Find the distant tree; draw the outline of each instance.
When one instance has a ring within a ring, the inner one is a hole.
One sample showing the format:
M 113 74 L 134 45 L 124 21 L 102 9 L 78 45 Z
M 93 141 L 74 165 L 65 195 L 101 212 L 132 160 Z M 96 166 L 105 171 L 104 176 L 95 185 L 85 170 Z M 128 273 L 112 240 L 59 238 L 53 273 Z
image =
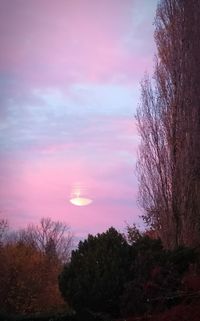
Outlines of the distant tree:
M 55 258 L 57 257 L 60 261 L 64 262 L 68 262 L 70 258 L 71 252 L 73 245 L 73 235 L 69 227 L 66 223 L 58 221 L 54 221 L 50 218 L 42 218 L 39 225 L 30 225 L 26 228 L 22 230 L 17 233 L 17 239 L 21 242 L 27 244 L 32 245 L 39 249 L 42 253 L 46 253 L 49 258 L 51 254 Z
M 141 238 L 142 238 L 143 234 L 137 227 L 135 223 L 131 224 L 133 225 L 127 224 L 126 227 L 125 237 L 128 243 L 128 244 L 132 245 L 136 242 Z
M 57 281 L 58 275 L 61 269 L 60 265 L 48 260 L 47 256 L 37 249 L 29 245 L 21 243 L 10 243 L 6 244 L 1 248 L 0 255 L 0 311 L 15 314 L 28 314 L 38 312 L 47 312 L 64 308 L 64 303 L 60 294 Z
M 0 311 L 15 313 L 26 313 L 43 312 L 61 309 L 66 306 L 61 296 L 58 286 L 58 276 L 60 273 L 64 262 L 69 261 L 73 238 L 73 236 L 68 226 L 64 223 L 54 221 L 49 218 L 42 218 L 40 225 L 31 225 L 24 229 L 7 233 L 8 225 L 7 221 L 3 219 L 0 222 L 0 296 Z
M 143 218 L 147 224 L 158 232 L 166 248 L 176 248 L 182 245 L 189 246 L 198 246 L 200 242 L 200 124 L 200 92 L 199 88 L 200 78 L 200 44 L 198 40 L 200 36 L 200 2 L 193 0 L 161 0 L 158 5 L 155 23 L 156 28 L 155 37 L 158 53 L 155 66 L 154 78 L 151 82 L 147 75 L 142 85 L 142 101 L 137 113 L 138 126 L 141 139 L 141 143 L 137 168 L 140 185 L 140 203 L 144 211 Z
M 138 241 L 143 239 L 145 237 L 149 238 L 152 240 L 160 240 L 158 231 L 152 228 L 143 230 L 140 230 L 134 222 L 132 225 L 128 224 L 126 226 L 124 236 L 126 239 L 128 243 L 128 244 L 133 245 L 136 243 L 138 243 Z
M 120 295 L 122 294 L 124 283 L 129 279 L 129 270 L 131 258 L 130 255 L 130 247 L 122 235 L 113 228 L 111 228 L 106 232 L 95 236 L 89 235 L 85 241 L 79 243 L 78 248 L 72 252 L 71 262 L 64 267 L 64 269 L 59 278 L 59 286 L 64 299 L 71 303 L 76 310 L 85 309 L 89 309 L 96 312 L 101 312 L 115 314 L 119 314 L 119 305 Z
M 6 238 L 8 229 L 8 221 L 6 219 L 0 218 L 0 246 L 2 245 Z
M 50 238 L 47 243 L 45 247 L 45 255 L 51 260 L 57 260 L 58 258 L 58 257 L 55 241 L 51 238 Z

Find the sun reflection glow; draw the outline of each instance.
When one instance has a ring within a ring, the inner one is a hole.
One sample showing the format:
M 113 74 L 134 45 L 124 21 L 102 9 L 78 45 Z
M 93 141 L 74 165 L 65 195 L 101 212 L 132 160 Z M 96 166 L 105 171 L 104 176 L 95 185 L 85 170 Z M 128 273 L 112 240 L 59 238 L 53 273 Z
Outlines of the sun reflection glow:
M 71 199 L 70 198 L 70 202 L 74 205 L 79 206 L 84 206 L 88 205 L 92 203 L 92 200 L 88 198 L 80 197 L 76 197 Z
M 76 206 L 86 206 L 92 203 L 93 202 L 92 199 L 85 197 L 81 196 L 81 194 L 85 194 L 86 193 L 85 188 L 82 184 L 78 183 L 76 183 L 73 187 L 70 202 L 71 203 Z

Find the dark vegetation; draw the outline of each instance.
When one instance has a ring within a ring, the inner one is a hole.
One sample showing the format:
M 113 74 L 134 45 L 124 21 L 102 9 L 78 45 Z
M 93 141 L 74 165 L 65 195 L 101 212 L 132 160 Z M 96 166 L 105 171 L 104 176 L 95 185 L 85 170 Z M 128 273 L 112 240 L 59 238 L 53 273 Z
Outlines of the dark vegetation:
M 96 236 L 89 235 L 87 240 L 80 242 L 77 250 L 73 251 L 70 264 L 65 265 L 64 269 L 59 279 L 60 290 L 63 296 L 67 301 L 72 303 L 73 307 L 77 309 L 85 308 L 97 312 L 102 312 L 109 313 L 113 311 L 119 315 L 120 296 L 123 290 L 123 287 L 129 278 L 129 269 L 131 262 L 131 249 L 126 241 L 121 234 L 117 232 L 114 228 L 110 228 L 106 233 L 99 234 Z
M 80 242 L 77 248 L 72 251 L 72 236 L 66 224 L 43 218 L 38 226 L 30 226 L 22 231 L 11 233 L 5 220 L 0 220 L 0 320 L 68 321 L 125 319 L 132 321 L 140 320 L 169 321 L 199 320 L 200 310 L 199 306 L 200 300 L 200 90 L 200 0 L 161 0 L 158 5 L 155 23 L 155 36 L 158 52 L 156 59 L 154 76 L 152 80 L 146 77 L 142 85 L 142 100 L 137 114 L 138 126 L 141 137 L 138 165 L 138 174 L 140 185 L 140 203 L 143 209 L 143 218 L 147 225 L 147 231 L 142 233 L 134 226 L 128 226 L 125 234 L 121 234 L 112 227 L 104 233 L 95 236 L 89 235 L 87 239 Z
M 106 233 L 99 234 L 95 237 L 89 236 L 87 240 L 80 243 L 78 249 L 72 252 L 72 256 L 70 264 L 65 265 L 64 269 L 59 279 L 60 288 L 63 296 L 77 310 L 84 309 L 98 313 L 108 314 L 112 318 L 120 315 L 126 317 L 131 315 L 140 316 L 146 313 L 158 313 L 167 309 L 181 302 L 189 293 L 184 281 L 190 268 L 194 268 L 197 261 L 198 255 L 194 250 L 187 248 L 181 248 L 171 251 L 163 249 L 160 239 L 152 239 L 148 236 L 137 233 L 138 238 L 133 243 L 129 244 L 121 234 L 117 232 L 114 228 L 110 228 Z
M 56 311 L 66 309 L 66 304 L 64 303 L 59 291 L 57 279 L 62 267 L 63 263 L 69 261 L 69 257 L 72 244 L 72 235 L 68 227 L 63 223 L 55 222 L 48 218 L 41 220 L 40 224 L 36 226 L 30 226 L 26 229 L 15 232 L 9 231 L 8 224 L 4 219 L 0 220 L 0 307 L 2 312 L 17 314 L 26 314 L 38 312 Z
M 71 259 L 64 262 L 59 261 L 54 248 L 49 252 L 41 252 L 27 242 L 27 238 L 23 240 L 16 237 L 2 241 L 0 250 L 1 260 L 0 267 L 2 272 L 0 280 L 1 286 L 1 311 L 5 314 L 0 315 L 2 320 L 44 320 L 62 321 L 67 320 L 75 321 L 88 320 L 112 320 L 121 317 L 140 317 L 144 315 L 158 315 L 178 305 L 195 303 L 200 294 L 200 279 L 198 275 L 199 257 L 198 251 L 190 248 L 182 247 L 172 250 L 164 249 L 160 239 L 151 238 L 148 232 L 140 233 L 134 225 L 128 226 L 125 234 L 121 234 L 112 227 L 104 233 L 95 236 L 89 235 L 87 239 L 79 243 L 78 248 L 72 251 Z M 65 303 L 59 293 L 57 283 L 59 274 L 59 287 Z M 13 313 L 14 317 L 7 318 L 8 313 Z

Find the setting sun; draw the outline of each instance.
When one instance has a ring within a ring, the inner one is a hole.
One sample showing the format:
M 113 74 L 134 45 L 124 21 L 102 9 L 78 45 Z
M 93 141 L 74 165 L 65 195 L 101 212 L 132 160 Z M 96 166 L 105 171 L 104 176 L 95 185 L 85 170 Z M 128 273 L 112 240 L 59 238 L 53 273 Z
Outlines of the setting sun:
M 70 201 L 73 205 L 78 206 L 84 206 L 88 205 L 92 203 L 92 200 L 88 198 L 79 197 L 75 197 L 75 198 L 70 199 Z
M 73 189 L 72 187 L 72 192 L 71 196 L 70 203 L 76 206 L 86 206 L 92 203 L 92 199 L 85 197 L 84 197 L 80 195 L 85 195 L 87 194 L 87 190 L 83 184 L 79 182 L 79 183 L 74 184 Z

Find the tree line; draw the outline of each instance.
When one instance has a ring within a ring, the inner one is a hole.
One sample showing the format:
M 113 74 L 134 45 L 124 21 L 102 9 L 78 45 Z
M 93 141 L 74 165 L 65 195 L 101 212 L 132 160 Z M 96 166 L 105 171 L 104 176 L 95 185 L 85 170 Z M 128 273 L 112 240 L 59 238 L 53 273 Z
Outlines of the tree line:
M 73 236 L 68 225 L 62 222 L 54 221 L 49 218 L 42 218 L 39 224 L 29 225 L 27 228 L 16 231 L 10 231 L 8 223 L 5 219 L 0 219 L 0 303 L 1 311 L 17 314 L 28 314 L 37 312 L 54 311 L 66 309 L 67 307 L 62 298 L 58 286 L 58 277 L 64 263 L 69 262 L 73 243 Z
M 179 304 L 189 297 L 188 295 L 200 289 L 200 280 L 196 275 L 195 279 L 196 289 L 192 288 L 191 281 L 192 277 L 197 271 L 198 259 L 198 255 L 196 251 L 190 248 L 182 247 L 172 251 L 164 249 L 163 245 L 160 239 L 152 238 L 151 233 L 147 232 L 142 233 L 134 226 L 127 226 L 126 233 L 121 233 L 112 227 L 105 232 L 94 236 L 90 234 L 86 240 L 80 242 L 77 249 L 73 250 L 70 263 L 65 264 L 63 269 L 59 277 L 59 287 L 63 297 L 74 310 L 79 312 L 87 310 L 94 316 L 107 316 L 107 321 L 113 318 L 140 317 L 146 314 L 160 313 L 173 306 Z
M 49 319 L 84 320 L 84 315 L 89 320 L 111 320 L 115 318 L 132 316 L 137 317 L 145 314 L 160 313 L 173 306 L 183 301 L 200 290 L 200 279 L 197 274 L 199 267 L 199 259 L 198 252 L 190 248 L 182 247 L 175 250 L 166 250 L 161 241 L 150 231 L 140 232 L 134 224 L 126 227 L 125 233 L 121 233 L 113 227 L 102 233 L 95 235 L 90 235 L 84 240 L 79 242 L 77 248 L 72 248 L 73 240 L 72 233 L 66 224 L 54 221 L 49 218 L 43 218 L 38 225 L 30 225 L 25 229 L 14 232 L 9 231 L 8 222 L 0 219 L 0 312 L 9 313 L 16 315 L 32 315 L 36 313 L 50 313 Z M 58 246 L 59 240 L 63 244 Z

